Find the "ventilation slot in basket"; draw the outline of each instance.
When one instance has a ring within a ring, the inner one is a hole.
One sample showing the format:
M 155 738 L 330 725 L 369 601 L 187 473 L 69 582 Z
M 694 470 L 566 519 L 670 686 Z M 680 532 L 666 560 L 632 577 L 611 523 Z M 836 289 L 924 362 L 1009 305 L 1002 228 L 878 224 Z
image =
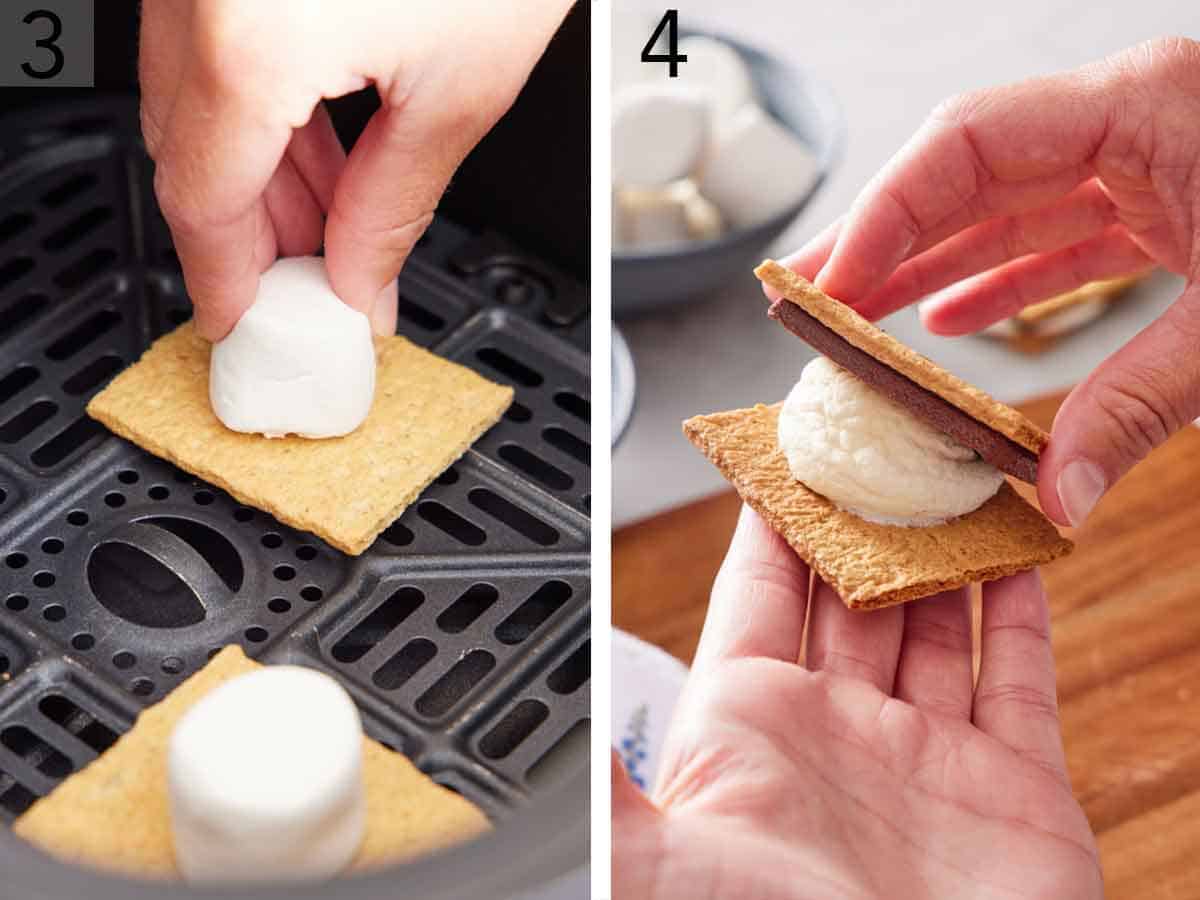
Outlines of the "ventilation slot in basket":
M 95 187 L 99 181 L 98 177 L 91 173 L 80 173 L 67 179 L 43 195 L 42 202 L 48 207 L 57 208 L 74 198 Z
M 457 634 L 463 632 L 495 603 L 499 596 L 497 589 L 492 584 L 476 583 L 469 588 L 438 616 L 436 622 L 439 629 L 448 634 Z
M 66 379 L 63 384 L 63 390 L 73 396 L 78 396 L 89 392 L 98 387 L 118 372 L 125 365 L 120 357 L 111 354 L 107 354 L 96 359 Z
M 90 440 L 104 432 L 103 426 L 84 414 L 76 419 L 69 426 L 36 449 L 31 455 L 31 461 L 40 468 L 47 468 L 57 465 Z
M 424 594 L 414 587 L 406 586 L 396 591 L 341 638 L 331 649 L 331 656 L 340 663 L 355 663 L 382 641 L 424 602 Z
M 489 759 L 500 759 L 509 755 L 541 725 L 549 717 L 549 708 L 537 699 L 526 699 L 519 703 L 509 711 L 493 729 L 481 739 L 479 744 L 480 752 Z
M 476 507 L 541 546 L 547 547 L 556 544 L 559 539 L 559 532 L 539 519 L 486 488 L 475 488 L 470 491 L 468 499 Z
M 477 358 L 499 373 L 511 379 L 521 386 L 528 387 L 539 387 L 544 380 L 542 375 L 525 364 L 504 352 L 494 347 L 486 347 L 478 350 L 476 354 Z
M 375 685 L 383 690 L 397 690 L 437 655 L 437 646 L 425 638 L 417 638 L 408 643 L 389 659 L 373 674 L 372 679 Z
M 42 698 L 38 705 L 40 712 L 49 720 L 76 737 L 99 755 L 111 747 L 118 738 L 118 734 L 112 729 L 89 714 L 65 696 L 58 694 L 49 694 Z
M 79 325 L 50 345 L 45 352 L 47 357 L 56 361 L 66 360 L 114 328 L 121 321 L 121 317 L 115 310 L 104 309 L 95 313 Z
M 0 404 L 7 402 L 27 387 L 35 382 L 39 376 L 39 371 L 31 366 L 20 366 L 0 380 Z
M 525 640 L 563 606 L 572 595 L 572 591 L 569 585 L 562 581 L 552 580 L 543 585 L 507 618 L 497 626 L 495 633 L 498 640 L 507 645 L 519 644 Z
M 492 654 L 486 651 L 477 649 L 469 652 L 435 682 L 415 703 L 418 713 L 428 717 L 437 717 L 447 712 L 470 692 L 495 666 L 496 660 Z
M 557 427 L 549 427 L 543 430 L 543 438 L 552 446 L 584 464 L 590 466 L 590 445 L 569 432 Z
M 58 409 L 56 404 L 48 400 L 39 400 L 11 418 L 0 426 L 0 443 L 11 444 L 19 442 L 54 416 Z
M 527 770 L 526 779 L 530 786 L 536 789 L 555 783 L 579 766 L 579 760 L 586 759 L 590 740 L 590 719 L 582 719 L 574 724 L 563 736 L 559 738 L 545 754 Z
M 442 504 L 432 500 L 425 500 L 418 504 L 417 511 L 419 516 L 451 537 L 468 546 L 479 546 L 486 542 L 486 533 L 476 525 Z
M 554 397 L 555 403 L 562 409 L 586 423 L 590 423 L 590 402 L 576 393 L 568 391 L 558 391 Z
M 547 686 L 557 694 L 566 695 L 572 694 L 585 684 L 590 679 L 590 639 L 579 647 L 550 674 L 547 679 Z
M 0 731 L 0 743 L 7 749 L 25 760 L 39 771 L 52 778 L 63 778 L 74 770 L 72 762 L 63 754 L 22 725 L 11 725 Z
M 48 307 L 48 298 L 40 294 L 28 294 L 0 311 L 0 338 L 15 330 Z
M 575 482 L 568 474 L 519 445 L 509 443 L 501 446 L 498 451 L 500 457 L 530 477 L 551 489 L 560 491 L 569 490 Z
M 60 251 L 74 244 L 101 225 L 113 218 L 113 210 L 108 207 L 94 207 L 49 235 L 43 240 L 43 247 L 50 251 Z

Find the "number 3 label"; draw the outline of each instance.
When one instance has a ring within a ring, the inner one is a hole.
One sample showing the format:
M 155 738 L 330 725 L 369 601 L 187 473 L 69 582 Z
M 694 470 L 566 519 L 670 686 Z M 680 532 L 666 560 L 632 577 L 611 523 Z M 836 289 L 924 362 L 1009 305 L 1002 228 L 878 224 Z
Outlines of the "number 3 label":
M 98 0 L 0 0 L 0 86 L 29 88 L 92 87 L 95 82 L 95 8 Z
M 65 63 L 64 54 L 56 42 L 62 35 L 62 21 L 56 13 L 45 9 L 38 9 L 27 14 L 22 21 L 27 24 L 32 24 L 41 19 L 49 23 L 50 34 L 35 41 L 35 46 L 49 50 L 54 60 L 49 68 L 41 69 L 36 68 L 27 61 L 21 64 L 21 68 L 28 76 L 41 80 L 53 78 L 63 70 Z

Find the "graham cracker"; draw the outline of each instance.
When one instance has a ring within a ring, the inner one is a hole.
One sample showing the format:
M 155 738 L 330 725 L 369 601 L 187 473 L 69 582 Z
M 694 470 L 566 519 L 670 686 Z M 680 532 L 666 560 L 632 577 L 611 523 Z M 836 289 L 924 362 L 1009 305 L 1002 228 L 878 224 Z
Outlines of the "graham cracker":
M 1070 552 L 1073 547 L 1040 512 L 1021 498 L 1006 480 L 997 494 L 972 513 L 933 527 L 906 527 L 875 524 L 839 508 L 795 479 L 776 440 L 780 405 L 761 406 L 695 417 L 683 423 L 684 434 L 712 461 L 743 498 L 853 610 L 864 610 L 892 605 L 980 581 L 991 580 L 1044 564 Z
M 228 492 L 241 502 L 269 512 L 283 523 L 315 534 L 347 554 L 360 555 L 430 483 L 464 453 L 508 408 L 515 392 L 464 367 L 441 358 L 398 336 L 377 339 L 376 393 L 365 423 L 345 437 L 316 440 L 298 437 L 270 438 L 226 429 L 211 409 L 208 390 L 210 344 L 198 336 L 189 322 L 154 342 L 139 361 L 121 373 L 88 404 L 87 412 L 117 434 Z
M 755 275 L 763 282 L 855 346 L 927 390 L 932 392 L 983 424 L 1036 454 L 1040 454 L 1049 442 L 1049 435 L 1018 411 L 996 400 L 985 392 L 950 373 L 878 328 L 846 304 L 829 297 L 803 278 L 775 261 L 767 260 L 755 269 Z
M 1016 314 L 1013 318 L 1024 324 L 1034 324 L 1073 306 L 1091 301 L 1112 300 L 1117 298 L 1144 275 L 1134 275 L 1091 282 L 1071 291 L 1063 293 L 1026 307 Z
M 167 779 L 167 749 L 174 727 L 188 709 L 223 682 L 261 667 L 231 644 L 157 704 L 142 712 L 133 728 L 91 764 L 63 781 L 52 793 L 34 803 L 14 824 L 14 833 L 61 860 L 142 878 L 178 879 L 170 821 Z M 402 862 L 475 837 L 490 827 L 484 813 L 460 795 L 438 785 L 403 756 L 364 736 L 363 761 L 367 817 L 364 841 L 350 869 L 361 870 Z

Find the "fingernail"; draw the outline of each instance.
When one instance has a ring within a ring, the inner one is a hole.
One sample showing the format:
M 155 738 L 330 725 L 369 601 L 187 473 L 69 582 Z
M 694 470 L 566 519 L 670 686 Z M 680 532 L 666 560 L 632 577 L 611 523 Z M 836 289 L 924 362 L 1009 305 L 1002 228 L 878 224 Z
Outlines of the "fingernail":
M 394 335 L 396 329 L 398 294 L 398 283 L 393 280 L 378 295 L 373 305 L 370 316 L 373 331 L 378 335 L 385 336 Z
M 1105 476 L 1098 466 L 1087 460 L 1080 459 L 1069 462 L 1061 471 L 1057 480 L 1056 487 L 1059 499 L 1068 519 L 1073 526 L 1081 525 L 1101 498 L 1107 486 Z

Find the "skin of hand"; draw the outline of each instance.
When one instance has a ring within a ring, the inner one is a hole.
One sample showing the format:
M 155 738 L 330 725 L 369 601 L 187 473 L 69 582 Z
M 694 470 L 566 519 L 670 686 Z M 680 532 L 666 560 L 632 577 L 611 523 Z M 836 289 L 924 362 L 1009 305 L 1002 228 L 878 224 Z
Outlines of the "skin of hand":
M 1068 782 L 1058 719 L 1047 604 L 1036 570 L 985 585 L 978 681 L 973 684 L 971 618 L 965 589 L 874 612 L 851 612 L 817 579 L 809 603 L 810 570 L 756 514 L 745 508 L 713 592 L 696 659 L 667 736 L 653 799 L 641 795 L 613 756 L 613 885 L 616 898 L 795 898 L 1035 898 L 1079 900 L 1103 897 L 1096 843 Z
M 239 0 L 148 0 L 143 4 L 139 59 L 144 139 L 156 166 L 155 190 L 183 269 L 199 332 L 211 341 L 224 337 L 254 300 L 259 274 L 278 257 L 316 253 L 323 240 L 333 290 L 350 306 L 369 315 L 377 333 L 394 333 L 396 314 L 396 275 L 431 219 L 441 196 L 459 163 L 511 105 L 570 6 L 569 0 L 527 0 L 519 8 L 486 0 L 340 0 L 291 0 L 286 4 Z M 374 83 L 383 102 L 346 158 L 321 101 Z
M 965 335 L 1012 315 L 1024 307 L 1094 280 L 1141 272 L 1156 264 L 1187 277 L 1186 290 L 1166 312 L 1110 357 L 1070 393 L 1055 419 L 1051 442 L 1040 460 L 1039 499 L 1044 512 L 1061 524 L 1081 524 L 1107 489 L 1151 450 L 1200 413 L 1200 44 L 1186 39 L 1163 39 L 1143 44 L 1077 71 L 957 96 L 938 107 L 909 142 L 860 193 L 849 212 L 784 262 L 870 319 L 876 319 L 935 292 L 942 292 L 920 307 L 926 328 L 943 335 Z

